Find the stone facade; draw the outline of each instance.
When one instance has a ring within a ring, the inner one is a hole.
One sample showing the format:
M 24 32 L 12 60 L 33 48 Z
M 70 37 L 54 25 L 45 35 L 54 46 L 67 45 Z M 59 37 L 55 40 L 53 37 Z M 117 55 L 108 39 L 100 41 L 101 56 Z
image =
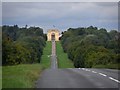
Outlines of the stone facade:
M 50 29 L 49 31 L 48 29 L 47 36 L 47 41 L 53 41 L 51 40 L 59 41 L 59 36 L 60 34 L 58 30 L 54 29 Z

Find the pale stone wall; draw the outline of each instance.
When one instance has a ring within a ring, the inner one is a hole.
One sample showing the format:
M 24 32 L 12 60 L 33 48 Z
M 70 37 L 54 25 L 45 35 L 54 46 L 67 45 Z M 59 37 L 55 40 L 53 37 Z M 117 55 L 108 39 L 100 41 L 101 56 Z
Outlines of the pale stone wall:
M 58 30 L 54 29 L 50 29 L 49 31 L 48 29 L 47 36 L 47 41 L 51 41 L 52 39 L 52 34 L 56 35 L 55 36 L 55 41 L 59 41 L 59 36 L 60 34 Z

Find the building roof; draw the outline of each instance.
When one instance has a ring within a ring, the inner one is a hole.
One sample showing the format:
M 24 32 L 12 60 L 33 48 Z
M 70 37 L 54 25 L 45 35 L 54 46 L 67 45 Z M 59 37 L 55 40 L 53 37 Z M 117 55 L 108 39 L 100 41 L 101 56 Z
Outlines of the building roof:
M 46 32 L 59 32 L 59 30 L 55 29 L 50 29 Z

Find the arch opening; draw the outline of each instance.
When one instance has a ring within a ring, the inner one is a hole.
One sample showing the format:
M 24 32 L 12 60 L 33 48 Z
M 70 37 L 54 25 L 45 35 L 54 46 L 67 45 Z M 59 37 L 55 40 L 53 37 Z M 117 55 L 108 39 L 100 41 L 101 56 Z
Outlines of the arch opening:
M 54 41 L 55 39 L 55 34 L 53 32 L 51 35 L 51 41 Z

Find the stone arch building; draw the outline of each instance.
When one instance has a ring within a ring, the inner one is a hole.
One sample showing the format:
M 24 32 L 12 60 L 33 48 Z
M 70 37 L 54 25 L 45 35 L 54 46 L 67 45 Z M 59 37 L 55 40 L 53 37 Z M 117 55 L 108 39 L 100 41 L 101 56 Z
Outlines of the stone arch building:
M 59 37 L 60 33 L 58 30 L 54 29 L 50 29 L 49 31 L 48 29 L 47 36 L 47 41 L 53 41 L 51 40 L 59 41 Z

